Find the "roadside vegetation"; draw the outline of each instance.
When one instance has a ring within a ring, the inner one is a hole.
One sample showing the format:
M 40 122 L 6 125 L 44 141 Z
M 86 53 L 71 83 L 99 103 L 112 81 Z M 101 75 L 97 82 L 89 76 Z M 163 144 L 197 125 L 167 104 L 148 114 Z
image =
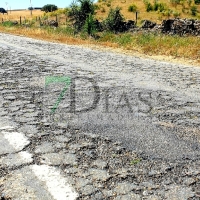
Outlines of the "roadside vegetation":
M 95 4 L 90 0 L 78 0 L 73 2 L 69 8 L 63 9 L 57 9 L 57 7 L 49 6 L 43 7 L 47 10 L 41 15 L 30 18 L 23 19 L 22 24 L 15 24 L 9 20 L 3 22 L 0 26 L 0 31 L 18 34 L 51 41 L 62 42 L 72 44 L 92 44 L 116 48 L 121 48 L 133 52 L 137 52 L 149 55 L 162 55 L 171 56 L 175 58 L 182 58 L 194 60 L 200 63 L 200 38 L 193 36 L 181 37 L 177 35 L 168 35 L 160 33 L 154 33 L 141 31 L 135 32 L 130 32 L 118 31 L 118 27 L 129 19 L 134 20 L 135 12 L 139 13 L 138 22 L 139 20 L 138 27 L 145 18 L 141 19 L 142 13 L 152 14 L 150 18 L 152 21 L 152 17 L 156 22 L 162 19 L 167 19 L 171 17 L 190 16 L 190 18 L 194 18 L 199 19 L 200 17 L 199 8 L 200 10 L 200 4 L 199 0 L 170 0 L 169 4 L 164 1 L 159 1 L 137 0 L 129 4 L 128 0 L 126 1 L 126 10 L 124 9 L 122 1 L 121 4 L 117 4 L 115 0 L 99 0 L 97 4 Z M 55 28 L 43 25 L 43 21 L 53 19 L 57 21 L 59 17 L 59 27 Z M 132 18 L 128 18 L 129 14 L 133 16 Z M 52 12 L 48 9 L 55 9 Z

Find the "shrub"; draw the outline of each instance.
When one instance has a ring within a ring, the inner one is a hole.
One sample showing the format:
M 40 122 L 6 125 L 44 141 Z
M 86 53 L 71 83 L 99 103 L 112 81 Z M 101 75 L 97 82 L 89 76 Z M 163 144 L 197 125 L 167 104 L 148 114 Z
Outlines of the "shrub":
M 70 10 L 68 12 L 68 16 L 74 27 L 76 31 L 80 31 L 83 27 L 87 18 L 88 18 L 90 14 L 93 15 L 94 15 L 95 11 L 95 7 L 92 1 L 90 0 L 77 0 L 77 1 L 72 3 L 70 6 Z
M 173 16 L 176 18 L 180 16 L 180 12 L 177 11 L 173 11 Z
M 147 12 L 153 11 L 154 10 L 152 5 L 151 4 L 148 0 L 144 0 L 145 8 Z
M 106 11 L 104 7 L 102 7 L 101 10 L 102 13 L 105 13 Z
M 111 8 L 109 11 L 108 16 L 104 22 L 105 28 L 110 31 L 117 32 L 118 32 L 120 28 L 122 23 L 124 22 L 124 18 L 120 11 L 121 11 L 121 8 L 117 7 L 114 9 Z
M 3 26 L 8 27 L 12 27 L 13 26 L 13 22 L 9 21 L 6 21 L 2 23 Z
M 172 12 L 172 10 L 168 9 L 162 12 L 163 16 L 167 16 L 169 18 L 171 16 Z
M 167 9 L 168 9 L 166 5 L 167 4 L 162 3 L 158 3 L 158 2 L 159 1 L 155 0 L 153 6 L 148 0 L 144 0 L 145 5 L 147 13 L 148 12 L 153 11 L 157 11 L 162 12 Z
M 200 0 L 194 0 L 195 4 L 200 4 Z
M 192 0 L 187 0 L 188 5 L 191 6 L 192 2 Z
M 165 11 L 167 8 L 165 4 L 163 3 L 159 3 L 158 6 L 158 10 L 161 12 Z
M 192 6 L 191 9 L 191 15 L 196 16 L 197 15 L 197 11 L 198 11 L 196 6 Z
M 137 10 L 137 6 L 134 4 L 133 4 L 129 6 L 128 9 L 129 12 L 136 12 Z
M 170 0 L 171 4 L 176 7 L 179 3 L 180 5 L 180 0 Z
M 43 6 L 41 10 L 42 11 L 46 12 L 50 12 L 54 11 L 58 9 L 58 7 L 52 4 L 48 4 L 44 6 Z
M 94 35 L 96 31 L 95 19 L 94 18 L 92 14 L 88 14 L 90 15 L 88 16 L 83 27 L 83 31 L 89 35 L 94 36 Z

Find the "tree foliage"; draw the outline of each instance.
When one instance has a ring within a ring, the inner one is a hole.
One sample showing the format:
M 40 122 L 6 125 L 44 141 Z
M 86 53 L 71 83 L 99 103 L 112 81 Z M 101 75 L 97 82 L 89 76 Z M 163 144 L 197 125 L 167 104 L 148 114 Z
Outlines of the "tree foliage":
M 85 24 L 87 19 L 88 20 L 87 23 L 93 19 L 93 15 L 95 14 L 95 7 L 93 3 L 93 1 L 89 0 L 76 0 L 70 5 L 70 9 L 68 13 L 68 16 L 72 22 L 74 27 L 76 31 L 80 31 L 83 27 Z
M 125 19 L 124 18 L 122 14 L 121 13 L 121 8 L 117 7 L 115 9 L 111 8 L 109 12 L 108 16 L 104 22 L 106 29 L 110 31 L 117 32 L 121 29 L 120 28 L 122 25 Z
M 97 29 L 95 22 L 95 20 L 92 14 L 88 14 L 90 15 L 88 16 L 83 27 L 83 31 L 87 33 L 89 35 L 94 36 L 96 32 L 96 27 Z
M 50 4 L 46 4 L 48 5 L 43 6 L 41 10 L 41 11 L 48 12 L 56 11 L 58 8 L 56 5 Z

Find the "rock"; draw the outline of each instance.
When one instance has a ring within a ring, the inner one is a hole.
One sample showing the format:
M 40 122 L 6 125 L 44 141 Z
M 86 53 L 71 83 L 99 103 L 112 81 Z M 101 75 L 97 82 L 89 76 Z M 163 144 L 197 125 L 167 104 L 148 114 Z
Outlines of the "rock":
M 118 196 L 115 198 L 113 199 L 116 200 L 141 200 L 142 198 L 140 195 L 132 193 L 129 194 L 120 196 Z
M 105 181 L 109 179 L 110 177 L 109 173 L 105 170 L 93 169 L 89 169 L 88 172 L 92 177 L 95 181 L 96 180 Z
M 152 182 L 143 182 L 139 185 L 142 186 L 147 189 L 150 190 L 154 189 L 158 189 L 159 187 L 159 185 L 156 185 Z
M 81 178 L 77 178 L 76 181 L 76 187 L 78 188 L 82 188 L 89 184 L 91 182 L 87 179 Z
M 163 34 L 164 33 L 179 34 L 179 35 L 188 34 L 199 35 L 200 33 L 200 22 L 199 20 L 189 19 L 182 19 L 177 18 L 173 19 L 163 20 L 161 24 Z
M 30 153 L 23 151 L 15 154 L 9 154 L 6 156 L 1 157 L 0 160 L 1 165 L 5 167 L 14 167 L 19 166 L 25 164 L 29 164 L 33 161 L 32 156 Z
M 146 200 L 162 200 L 162 198 L 158 196 L 154 195 L 150 196 L 149 196 L 144 199 Z
M 80 190 L 83 195 L 88 196 L 96 192 L 97 190 L 94 186 L 90 185 L 86 185 L 85 187 L 81 188 L 81 190 Z
M 114 195 L 112 190 L 102 190 L 103 195 L 107 197 L 112 197 Z
M 58 152 L 60 153 L 48 153 L 41 156 L 40 157 L 41 163 L 51 165 L 59 165 L 63 164 L 70 165 L 77 165 L 77 160 L 76 155 L 62 152 Z
M 118 194 L 125 194 L 129 193 L 133 190 L 138 187 L 138 186 L 132 183 L 126 182 L 122 183 L 120 183 L 115 187 L 114 191 Z
M 57 22 L 54 20 L 45 20 L 43 24 L 47 26 L 56 27 L 58 27 L 58 22 Z
M 70 140 L 70 138 L 68 137 L 66 137 L 62 135 L 58 136 L 56 136 L 55 139 L 56 141 L 61 142 L 69 142 Z
M 107 167 L 107 162 L 104 161 L 100 159 L 95 160 L 92 164 L 92 166 L 95 166 L 101 169 L 106 169 Z
M 183 200 L 188 200 L 190 198 L 194 197 L 195 193 L 192 190 L 192 188 L 188 188 L 180 186 L 174 185 L 172 185 L 169 189 L 169 190 L 165 192 L 165 198 L 168 200 L 180 200 L 178 199 Z
M 115 172 L 115 173 L 118 177 L 125 178 L 128 176 L 128 170 L 125 168 L 119 168 L 121 169 L 117 169 Z
M 196 180 L 193 178 L 187 178 L 183 181 L 183 185 L 184 184 L 188 186 L 190 186 L 196 183 Z
M 45 142 L 40 145 L 36 146 L 35 151 L 35 153 L 49 153 L 55 150 L 53 146 L 52 147 L 52 143 L 48 142 Z
M 141 27 L 144 29 L 145 27 L 145 29 L 150 28 L 151 29 L 155 27 L 156 25 L 157 24 L 149 20 L 144 20 Z

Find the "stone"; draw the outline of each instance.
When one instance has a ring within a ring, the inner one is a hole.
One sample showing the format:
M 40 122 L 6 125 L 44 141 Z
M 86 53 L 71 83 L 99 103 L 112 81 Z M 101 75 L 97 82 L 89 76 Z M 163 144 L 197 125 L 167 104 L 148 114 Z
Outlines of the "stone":
M 116 200 L 141 200 L 142 198 L 140 195 L 132 193 L 129 194 L 118 196 L 115 198 L 113 199 Z
M 76 186 L 77 188 L 81 188 L 84 187 L 90 183 L 91 182 L 87 179 L 81 178 L 77 178 L 76 181 Z
M 141 27 L 144 28 L 154 28 L 156 25 L 157 24 L 149 20 L 144 20 Z
M 50 153 L 44 154 L 40 156 L 41 163 L 51 165 L 59 165 L 63 164 L 70 165 L 77 165 L 77 160 L 76 155 L 62 152 L 58 152 L 60 153 Z
M 129 193 L 133 190 L 138 187 L 138 186 L 132 183 L 126 182 L 122 183 L 117 183 L 119 184 L 115 187 L 114 191 L 118 194 L 125 194 Z
M 184 184 L 188 186 L 190 186 L 196 183 L 196 180 L 193 178 L 187 178 L 183 181 L 183 185 Z
M 70 141 L 70 137 L 69 139 L 70 135 L 68 138 L 65 134 L 64 136 L 62 135 L 58 136 L 56 136 L 55 139 L 56 141 L 61 142 L 69 142 Z
M 93 180 L 97 180 L 104 181 L 108 180 L 110 177 L 109 173 L 105 170 L 93 169 L 94 168 L 90 169 L 89 168 L 88 173 L 92 176 Z
M 55 149 L 52 144 L 53 143 L 47 142 L 45 142 L 40 145 L 36 146 L 35 151 L 35 153 L 49 153 L 54 151 Z
M 97 191 L 97 190 L 94 186 L 90 185 L 86 185 L 85 187 L 81 188 L 81 190 L 80 190 L 83 195 L 87 196 L 91 195 Z
M 9 167 L 15 167 L 13 166 L 17 167 L 20 166 L 24 164 L 31 164 L 29 163 L 33 162 L 32 155 L 29 153 L 25 151 L 21 151 L 21 152 L 14 154 L 9 154 L 0 158 L 1 167 L 2 166 L 7 167 L 11 168 Z
M 143 182 L 139 185 L 142 186 L 147 189 L 150 190 L 154 189 L 158 189 L 159 187 L 159 185 L 156 185 L 152 182 Z
M 38 128 L 37 130 L 36 126 L 30 125 L 23 125 L 25 126 L 21 126 L 19 129 L 19 131 L 23 132 L 24 133 L 30 135 L 28 136 L 33 136 L 37 134 L 38 132 Z
M 94 166 L 99 168 L 102 169 L 106 169 L 107 167 L 107 162 L 104 161 L 100 159 L 95 160 L 92 164 L 93 168 Z
M 165 198 L 168 200 L 189 200 L 187 199 L 191 198 L 195 196 L 195 194 L 192 190 L 192 188 L 184 187 L 175 185 L 171 185 L 171 187 L 169 187 L 169 190 L 165 192 Z

